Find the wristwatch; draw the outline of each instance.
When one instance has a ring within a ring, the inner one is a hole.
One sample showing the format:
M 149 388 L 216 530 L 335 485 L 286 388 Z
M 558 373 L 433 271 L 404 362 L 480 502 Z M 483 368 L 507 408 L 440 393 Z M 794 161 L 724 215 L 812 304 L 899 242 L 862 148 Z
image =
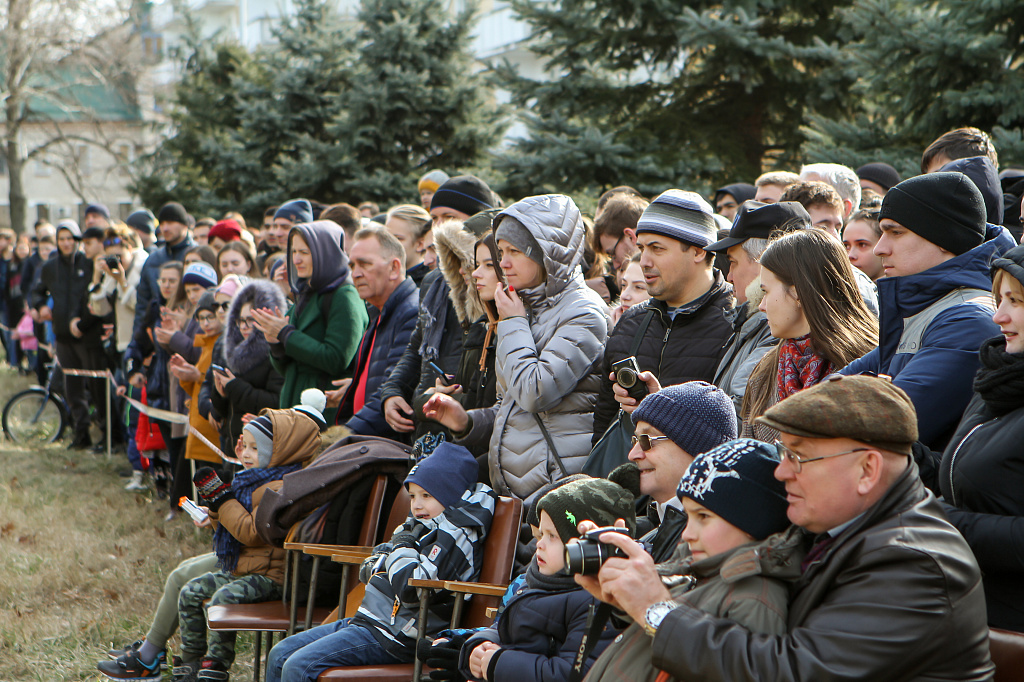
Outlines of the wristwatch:
M 654 603 L 646 609 L 644 621 L 643 625 L 645 633 L 649 636 L 653 637 L 656 633 L 659 626 L 668 613 L 677 608 L 680 604 L 673 600 L 667 600 Z

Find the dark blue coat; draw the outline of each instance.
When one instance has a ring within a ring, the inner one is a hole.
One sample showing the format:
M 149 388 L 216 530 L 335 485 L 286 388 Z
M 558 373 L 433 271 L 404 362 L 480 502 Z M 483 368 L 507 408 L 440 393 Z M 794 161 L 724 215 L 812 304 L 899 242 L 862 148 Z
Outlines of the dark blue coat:
M 993 257 L 1013 246 L 1012 238 L 1004 228 L 989 225 L 988 241 L 939 265 L 918 274 L 877 280 L 880 314 L 879 347 L 844 368 L 842 374 L 853 375 L 867 372 L 892 376 L 895 384 L 907 392 L 916 407 L 920 441 L 932 449 L 941 450 L 952 434 L 973 394 L 973 378 L 979 367 L 978 351 L 983 341 L 998 334 L 1000 329 L 992 321 L 993 308 L 977 303 L 960 303 L 940 312 L 927 327 L 915 352 L 899 352 L 899 343 L 904 330 L 904 319 L 913 316 L 955 289 L 963 287 L 991 290 L 989 264 Z
M 159 287 L 157 283 L 161 266 L 170 261 L 183 261 L 185 252 L 196 245 L 189 232 L 184 239 L 173 247 L 165 244 L 151 253 L 146 259 L 136 291 L 137 297 L 134 322 L 134 333 L 138 333 L 149 307 L 150 301 L 159 297 Z
M 339 407 L 338 422 L 343 423 L 354 433 L 398 439 L 399 435 L 393 431 L 384 419 L 380 387 L 397 365 L 406 349 L 416 325 L 419 307 L 419 291 L 412 279 L 406 278 L 389 297 L 382 310 L 369 306 L 370 317 L 368 327 L 360 343 L 353 380 Z M 364 406 L 356 413 L 352 414 L 356 387 L 364 371 L 367 375 Z M 373 352 L 367 357 L 372 340 Z
M 492 663 L 493 675 L 488 678 L 492 682 L 563 682 L 568 679 L 585 630 L 590 607 L 597 601 L 581 588 L 555 591 L 530 588 L 523 585 L 508 601 L 500 618 L 494 628 L 486 629 L 474 634 L 463 646 L 460 657 L 460 667 L 464 674 L 468 674 L 468 655 L 481 641 L 492 641 L 501 644 L 502 650 L 495 654 L 497 661 Z M 611 642 L 618 632 L 608 623 L 585 663 L 586 670 Z

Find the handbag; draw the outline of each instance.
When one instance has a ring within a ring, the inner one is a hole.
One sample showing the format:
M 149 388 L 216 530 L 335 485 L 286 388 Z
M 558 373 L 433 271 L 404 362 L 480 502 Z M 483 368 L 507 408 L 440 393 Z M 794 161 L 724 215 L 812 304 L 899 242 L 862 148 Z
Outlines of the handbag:
M 610 424 L 592 450 L 583 467 L 582 472 L 590 476 L 604 478 L 616 467 L 628 461 L 628 453 L 632 446 L 631 439 L 634 433 L 634 428 L 629 414 L 620 409 L 616 419 Z M 648 310 L 637 331 L 629 351 L 629 356 L 635 356 L 652 319 L 655 311 Z

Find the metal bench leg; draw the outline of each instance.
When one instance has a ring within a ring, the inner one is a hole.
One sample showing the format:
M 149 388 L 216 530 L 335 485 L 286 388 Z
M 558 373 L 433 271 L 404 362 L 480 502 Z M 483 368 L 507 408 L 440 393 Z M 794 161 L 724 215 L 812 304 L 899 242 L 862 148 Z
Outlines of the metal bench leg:
M 255 633 L 255 640 L 254 644 L 255 650 L 253 662 L 253 678 L 254 682 L 260 682 L 261 664 L 261 646 L 263 633 L 256 631 Z

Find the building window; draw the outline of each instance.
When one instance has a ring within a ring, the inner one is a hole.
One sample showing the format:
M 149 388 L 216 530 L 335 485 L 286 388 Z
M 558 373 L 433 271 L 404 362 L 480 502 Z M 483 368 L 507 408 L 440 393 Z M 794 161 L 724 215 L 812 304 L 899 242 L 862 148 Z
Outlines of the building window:
M 37 204 L 36 208 L 37 214 L 37 221 L 41 221 L 50 222 L 50 206 L 46 204 Z

